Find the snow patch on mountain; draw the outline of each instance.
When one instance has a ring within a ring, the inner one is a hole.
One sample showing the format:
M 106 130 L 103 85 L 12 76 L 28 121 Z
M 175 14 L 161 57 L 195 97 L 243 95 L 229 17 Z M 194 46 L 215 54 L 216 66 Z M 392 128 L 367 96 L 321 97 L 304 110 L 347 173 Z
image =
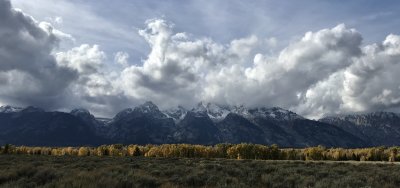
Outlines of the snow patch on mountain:
M 208 103 L 207 106 L 206 105 L 208 115 L 212 120 L 219 121 L 223 120 L 228 114 L 232 112 L 232 107 L 225 105 L 219 105 L 212 103 Z
M 186 115 L 188 111 L 189 110 L 187 110 L 183 107 L 181 106 L 179 106 L 177 107 L 162 111 L 168 118 L 172 118 L 173 119 L 175 123 L 179 123 L 182 119 L 183 120 Z
M 287 110 L 277 107 L 268 108 L 264 107 L 258 108 L 247 108 L 243 106 L 239 106 L 234 108 L 233 112 L 242 116 L 248 119 L 261 118 L 269 118 L 274 119 L 280 121 L 289 121 L 297 119 L 305 119 L 305 118 L 291 111 Z
M 0 109 L 0 113 L 14 113 L 19 112 L 23 110 L 23 108 L 19 107 L 15 107 L 7 105 L 5 106 L 1 106 Z

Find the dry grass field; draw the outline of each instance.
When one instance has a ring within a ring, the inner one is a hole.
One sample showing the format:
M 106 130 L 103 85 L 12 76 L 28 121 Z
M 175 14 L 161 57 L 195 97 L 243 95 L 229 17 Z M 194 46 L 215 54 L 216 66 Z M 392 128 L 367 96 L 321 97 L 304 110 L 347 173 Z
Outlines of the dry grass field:
M 325 161 L 289 161 L 255 160 L 218 159 L 184 158 L 166 158 L 132 157 L 86 156 L 88 157 L 65 156 L 20 155 L 0 155 L 0 187 L 123 187 L 400 187 L 400 167 L 399 163 L 379 162 L 355 162 L 349 161 L 345 162 Z

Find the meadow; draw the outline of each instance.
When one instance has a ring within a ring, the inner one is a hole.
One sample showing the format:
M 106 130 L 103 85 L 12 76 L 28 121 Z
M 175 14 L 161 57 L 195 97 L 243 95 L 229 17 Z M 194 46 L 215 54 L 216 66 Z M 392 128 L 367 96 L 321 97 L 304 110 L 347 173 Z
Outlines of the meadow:
M 400 168 L 398 147 L 380 147 L 355 149 L 315 147 L 295 149 L 291 148 L 280 148 L 276 145 L 268 146 L 242 143 L 244 144 L 220 144 L 213 146 L 191 145 L 183 144 L 147 145 L 122 145 L 118 144 L 93 147 L 32 147 L 7 145 L 0 147 L 0 187 L 126 187 L 248 187 L 400 187 Z
M 379 162 L 336 162 L 314 161 L 288 161 L 254 160 L 214 159 L 192 158 L 160 158 L 138 157 L 107 157 L 90 156 L 80 157 L 76 156 L 16 155 L 0 155 L 0 187 L 400 187 L 400 167 L 397 163 Z

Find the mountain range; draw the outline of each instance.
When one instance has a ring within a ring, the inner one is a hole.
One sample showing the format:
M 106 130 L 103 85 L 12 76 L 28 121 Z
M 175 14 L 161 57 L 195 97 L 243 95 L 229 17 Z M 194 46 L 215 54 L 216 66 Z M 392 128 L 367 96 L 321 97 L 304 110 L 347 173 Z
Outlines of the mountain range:
M 400 115 L 392 112 L 380 112 L 352 115 L 341 115 L 323 118 L 319 120 L 310 120 L 290 111 L 278 107 L 268 108 L 247 108 L 243 106 L 232 106 L 209 103 L 200 103 L 192 109 L 186 109 L 180 106 L 172 109 L 161 110 L 150 101 L 136 107 L 125 109 L 118 113 L 112 118 L 98 118 L 94 116 L 86 109 L 75 109 L 68 113 L 55 111 L 51 112 L 35 107 L 29 107 L 23 108 L 7 106 L 0 107 L 0 145 L 9 144 L 33 146 L 78 146 L 87 145 L 92 146 L 115 143 L 130 144 L 155 144 L 182 143 L 210 145 L 220 143 L 238 143 L 277 144 L 281 147 L 305 147 L 321 145 L 329 147 L 344 147 L 349 148 L 387 145 L 385 146 L 400 145 Z

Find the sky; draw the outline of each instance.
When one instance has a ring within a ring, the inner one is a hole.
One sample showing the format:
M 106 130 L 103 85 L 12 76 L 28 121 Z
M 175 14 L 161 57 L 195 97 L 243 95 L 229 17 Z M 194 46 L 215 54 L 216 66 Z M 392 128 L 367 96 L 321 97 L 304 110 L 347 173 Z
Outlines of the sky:
M 309 118 L 319 118 L 328 115 L 377 111 L 400 111 L 400 81 L 398 72 L 400 68 L 400 26 L 398 1 L 351 0 L 339 3 L 326 0 L 280 1 L 264 0 L 244 1 L 167 0 L 163 1 L 147 0 L 84 1 L 74 0 L 0 0 L 0 105 L 26 106 L 31 105 L 51 110 L 67 111 L 78 107 L 88 109 L 97 116 L 111 117 L 124 108 L 137 106 L 145 101 L 154 101 L 162 110 L 180 105 L 189 108 L 201 101 L 233 105 L 244 105 L 249 107 L 276 106 L 288 109 Z

